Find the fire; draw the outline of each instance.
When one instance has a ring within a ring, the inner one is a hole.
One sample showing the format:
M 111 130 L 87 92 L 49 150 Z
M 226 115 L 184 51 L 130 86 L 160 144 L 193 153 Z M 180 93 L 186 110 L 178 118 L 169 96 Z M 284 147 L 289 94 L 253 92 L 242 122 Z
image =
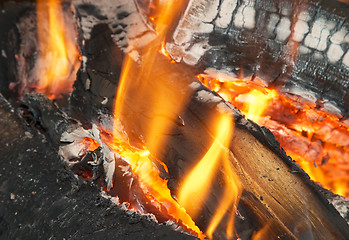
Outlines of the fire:
M 39 51 L 39 56 L 36 65 L 36 69 L 38 82 L 38 86 L 33 86 L 39 91 L 45 94 L 51 98 L 58 96 L 62 93 L 69 93 L 75 78 L 76 71 L 79 67 L 79 53 L 72 32 L 68 31 L 72 29 L 65 24 L 64 14 L 59 0 L 37 0 L 37 17 L 38 29 Z
M 217 133 L 214 141 L 207 153 L 189 174 L 181 185 L 181 189 L 178 196 L 179 203 L 186 209 L 193 218 L 197 217 L 211 189 L 218 170 L 221 168 L 225 176 L 225 189 L 220 204 L 211 220 L 206 232 L 207 236 L 212 239 L 212 235 L 220 222 L 228 210 L 235 207 L 241 193 L 241 187 L 229 161 L 229 154 L 228 150 L 233 131 L 233 123 L 230 116 L 224 115 L 217 123 Z M 233 237 L 233 223 L 235 212 L 233 209 L 233 213 L 230 217 L 230 220 L 227 227 L 227 238 L 229 239 Z
M 122 74 L 120 81 L 115 104 L 115 121 L 122 120 L 124 115 L 128 113 L 127 103 L 137 107 L 137 114 L 142 113 L 149 114 L 149 117 L 144 118 L 142 125 L 146 127 L 144 138 L 148 150 L 140 151 L 135 151 L 132 147 L 120 149 L 119 147 L 122 140 L 118 138 L 116 132 L 114 134 L 112 149 L 120 153 L 127 161 L 131 166 L 132 170 L 141 180 L 142 184 L 146 190 L 148 196 L 152 196 L 155 200 L 161 203 L 174 218 L 181 221 L 183 225 L 195 232 L 200 238 L 204 236 L 184 208 L 179 205 L 172 197 L 171 193 L 167 186 L 167 181 L 161 178 L 158 171 L 149 158 L 150 153 L 156 156 L 163 143 L 160 139 L 171 127 L 174 124 L 172 119 L 176 119 L 178 115 L 187 102 L 189 97 L 189 93 L 183 93 L 174 89 L 169 88 L 163 80 L 171 69 L 165 69 L 169 65 L 169 61 L 164 64 L 163 68 L 159 67 L 157 55 L 160 50 L 166 34 L 171 23 L 184 3 L 184 1 L 161 1 L 157 6 L 157 10 L 162 13 L 156 18 L 156 30 L 158 37 L 154 42 L 143 51 L 138 52 L 135 50 L 125 57 Z M 132 56 L 140 54 L 142 64 L 140 65 Z M 176 100 L 176 104 L 173 104 L 172 100 Z M 166 74 L 158 74 L 159 71 Z M 137 46 L 133 46 L 137 51 Z
M 150 158 L 150 154 L 149 150 L 145 149 L 140 150 L 135 148 L 124 142 L 114 138 L 112 144 L 110 141 L 108 144 L 114 151 L 118 153 L 130 164 L 133 173 L 137 175 L 140 178 L 144 192 L 155 204 L 166 208 L 167 212 L 177 220 L 182 222 L 185 226 L 195 232 L 200 237 L 204 237 L 204 236 L 191 218 L 186 212 L 186 210 L 182 207 L 173 199 L 170 191 L 167 186 L 167 180 L 162 179 L 159 175 L 159 171 L 157 169 L 153 164 Z
M 221 95 L 225 100 L 230 102 L 243 112 L 245 116 L 261 125 L 265 126 L 271 130 L 286 152 L 293 160 L 297 161 L 313 180 L 320 183 L 325 187 L 340 195 L 349 197 L 349 128 L 335 115 L 319 109 L 314 103 L 310 103 L 292 95 L 279 94 L 276 90 L 269 89 L 262 85 L 262 81 L 258 79 L 251 80 L 247 79 L 226 80 L 212 78 L 206 75 L 201 75 L 197 78 L 208 87 Z

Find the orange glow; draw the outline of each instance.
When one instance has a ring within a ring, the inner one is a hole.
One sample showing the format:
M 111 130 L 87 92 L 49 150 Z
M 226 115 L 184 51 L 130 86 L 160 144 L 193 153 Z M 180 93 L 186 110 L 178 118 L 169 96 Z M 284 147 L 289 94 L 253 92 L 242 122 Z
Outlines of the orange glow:
M 94 140 L 90 138 L 84 138 L 82 142 L 83 144 L 87 146 L 87 150 L 89 151 L 93 151 L 97 149 L 100 145 Z
M 73 34 L 70 27 L 64 24 L 65 22 L 62 7 L 59 0 L 37 0 L 37 17 L 38 29 L 39 51 L 39 56 L 36 65 L 36 69 L 38 82 L 38 86 L 34 86 L 39 91 L 47 95 L 48 97 L 53 98 L 63 93 L 68 93 L 72 90 L 72 85 L 75 79 L 75 74 L 79 67 L 79 53 L 74 38 Z
M 239 109 L 244 112 L 247 118 L 257 122 L 259 119 L 263 114 L 265 110 L 268 106 L 273 98 L 277 96 L 277 92 L 275 90 L 265 89 L 265 91 L 262 91 L 258 89 L 252 89 L 248 94 L 237 96 L 236 100 L 244 103 L 243 109 Z M 238 98 L 241 97 L 241 99 Z
M 229 152 L 228 150 L 233 131 L 233 123 L 230 116 L 224 115 L 217 123 L 217 131 L 215 139 L 209 150 L 201 160 L 189 174 L 181 185 L 181 188 L 178 197 L 179 202 L 189 213 L 194 218 L 196 218 L 200 212 L 207 197 L 212 188 L 213 181 L 217 175 L 217 171 L 221 168 L 225 177 L 225 187 L 221 202 L 216 211 L 207 229 L 206 233 L 209 238 L 212 238 L 214 232 L 224 216 L 229 209 L 233 209 L 227 229 L 227 236 L 229 239 L 233 237 L 233 222 L 235 214 L 235 210 L 239 197 L 241 194 L 241 187 L 238 179 L 233 170 L 229 160 Z
M 283 95 L 274 90 L 262 86 L 262 81 L 256 78 L 252 80 L 246 79 L 227 80 L 211 78 L 206 75 L 198 75 L 198 79 L 210 89 L 220 94 L 225 100 L 230 102 L 239 109 L 247 117 L 271 130 L 286 152 L 294 160 L 308 173 L 311 179 L 322 184 L 325 188 L 330 189 L 335 193 L 349 198 L 349 127 L 336 116 L 319 109 L 314 103 L 308 102 L 300 98 L 293 95 Z
M 142 188 L 145 194 L 151 199 L 153 199 L 155 205 L 160 205 L 166 208 L 167 212 L 177 220 L 181 220 L 184 225 L 185 226 L 197 233 L 198 236 L 202 238 L 204 236 L 191 218 L 186 212 L 186 210 L 182 207 L 173 199 L 170 191 L 167 186 L 167 180 L 162 179 L 159 175 L 159 171 L 157 169 L 153 164 L 149 157 L 151 153 L 146 149 L 140 150 L 133 147 L 124 142 L 120 142 L 116 139 L 113 139 L 113 143 L 109 142 L 108 144 L 114 151 L 118 153 L 130 164 L 133 173 L 137 175 L 140 179 L 142 184 Z

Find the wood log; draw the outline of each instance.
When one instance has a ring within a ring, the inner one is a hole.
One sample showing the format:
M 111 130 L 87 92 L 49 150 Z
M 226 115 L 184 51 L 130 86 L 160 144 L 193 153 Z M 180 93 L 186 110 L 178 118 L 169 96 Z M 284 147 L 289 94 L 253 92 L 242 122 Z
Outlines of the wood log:
M 322 107 L 343 116 L 348 116 L 348 74 L 349 56 L 347 39 L 349 26 L 346 18 L 349 9 L 347 4 L 336 1 L 300 0 L 296 1 L 268 0 L 234 1 L 235 0 L 213 1 L 200 0 L 194 3 L 190 1 L 184 13 L 179 14 L 179 22 L 169 34 L 166 49 L 174 59 L 193 65 L 202 71 L 206 70 L 223 71 L 234 75 L 254 78 L 259 77 L 272 87 L 280 87 L 283 91 L 303 96 L 312 101 L 320 100 Z M 112 40 L 123 52 L 131 52 L 146 45 L 156 37 L 154 29 L 139 1 L 114 0 L 110 1 L 71 0 L 71 6 L 75 12 L 77 27 L 79 34 L 81 51 L 84 51 L 84 42 L 90 39 L 93 28 L 97 25 L 104 25 L 109 29 Z M 5 78 L 8 84 L 12 81 L 16 87 L 15 91 L 22 88 L 24 81 L 32 81 L 30 72 L 36 59 L 36 41 L 35 5 L 29 2 L 17 3 L 18 9 L 25 9 L 28 14 L 22 14 L 17 25 L 13 24 L 10 35 L 6 26 L 4 38 L 4 54 L 9 57 L 4 63 L 4 68 L 14 69 L 15 74 L 10 73 Z M 244 8 L 251 16 L 244 22 Z M 69 12 L 69 0 L 65 4 L 65 9 Z M 8 94 L 8 89 L 4 88 L 2 92 Z M 87 52 L 82 52 L 83 56 L 88 57 Z M 19 58 L 15 59 L 15 53 Z

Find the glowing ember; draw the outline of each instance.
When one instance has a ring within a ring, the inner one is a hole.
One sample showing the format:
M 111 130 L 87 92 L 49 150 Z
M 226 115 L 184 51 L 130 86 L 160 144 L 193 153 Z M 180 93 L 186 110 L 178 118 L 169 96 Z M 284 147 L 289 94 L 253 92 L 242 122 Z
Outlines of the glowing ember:
M 74 35 L 71 31 L 71 27 L 64 24 L 65 21 L 60 1 L 56 0 L 37 0 L 37 14 L 38 30 L 39 48 L 40 54 L 36 66 L 38 85 L 32 87 L 52 98 L 58 96 L 62 93 L 69 93 L 76 76 L 76 72 L 79 67 L 79 53 L 74 39 Z
M 265 87 L 261 87 L 261 81 L 257 79 L 252 80 L 244 79 L 228 80 L 211 78 L 206 75 L 201 75 L 197 78 L 208 87 L 221 95 L 225 100 L 230 102 L 238 108 L 249 118 L 261 125 L 265 126 L 271 130 L 286 152 L 290 156 L 301 165 L 302 168 L 308 173 L 312 180 L 319 182 L 325 187 L 340 195 L 349 197 L 349 128 L 336 116 L 327 112 L 320 110 L 316 104 L 307 102 L 298 97 L 291 95 L 281 95 L 276 91 Z
M 160 178 L 158 169 L 154 166 L 150 158 L 150 152 L 146 149 L 140 150 L 133 147 L 121 140 L 113 138 L 113 142 L 108 143 L 112 150 L 120 154 L 130 165 L 132 169 L 132 172 L 136 174 L 139 178 L 141 180 L 142 188 L 149 199 L 152 199 L 154 206 L 162 207 L 166 208 L 167 212 L 172 216 L 178 221 L 180 220 L 186 227 L 196 232 L 199 237 L 204 237 L 199 228 L 195 224 L 184 208 L 179 205 L 172 197 L 171 193 L 167 186 L 167 180 Z

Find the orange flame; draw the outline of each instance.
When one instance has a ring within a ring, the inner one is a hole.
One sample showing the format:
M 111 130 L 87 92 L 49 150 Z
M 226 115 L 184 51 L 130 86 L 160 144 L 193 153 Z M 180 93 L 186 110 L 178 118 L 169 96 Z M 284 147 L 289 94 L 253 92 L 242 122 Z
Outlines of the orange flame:
M 206 154 L 185 179 L 180 190 L 178 198 L 180 203 L 189 213 L 193 218 L 197 217 L 212 187 L 213 181 L 219 168 L 222 167 L 225 177 L 225 188 L 221 202 L 210 222 L 206 232 L 207 236 L 211 239 L 215 230 L 226 213 L 231 207 L 235 208 L 241 193 L 240 181 L 235 174 L 229 161 L 229 153 L 226 148 L 229 146 L 233 130 L 233 123 L 230 116 L 224 115 L 217 123 L 217 130 L 216 137 L 212 145 Z M 234 214 L 231 215 L 227 230 L 227 236 L 229 239 L 233 237 L 233 226 Z M 193 199 L 197 199 L 194 202 Z
M 164 80 L 165 74 L 158 75 L 159 70 L 165 73 L 171 71 L 166 69 L 170 62 L 169 61 L 160 68 L 157 62 L 157 56 L 169 27 L 184 3 L 184 1 L 161 1 L 158 6 L 158 11 L 162 13 L 156 18 L 156 30 L 158 37 L 143 52 L 135 46 L 133 46 L 136 50 L 125 56 L 122 73 L 119 84 L 115 106 L 115 123 L 130 111 L 126 104 L 131 104 L 137 113 L 149 114 L 150 118 L 145 118 L 142 123 L 146 128 L 144 136 L 146 145 L 149 150 L 140 151 L 136 151 L 131 148 L 118 149 L 121 140 L 116 137 L 119 134 L 113 133 L 114 139 L 112 149 L 120 153 L 128 162 L 131 166 L 134 173 L 138 175 L 147 193 L 163 204 L 169 213 L 176 219 L 181 221 L 183 225 L 196 232 L 199 237 L 205 237 L 191 218 L 181 206 L 172 198 L 171 193 L 167 186 L 167 181 L 159 177 L 159 173 L 149 158 L 150 151 L 154 156 L 164 143 L 158 139 L 170 129 L 174 122 L 169 119 L 176 119 L 182 109 L 188 101 L 189 93 L 183 93 L 175 89 L 171 89 Z M 143 63 L 140 65 L 132 56 L 139 54 Z M 171 101 L 176 100 L 176 105 Z
M 225 100 L 230 102 L 238 108 L 247 117 L 261 125 L 265 126 L 271 130 L 286 152 L 290 156 L 308 173 L 312 180 L 319 182 L 326 188 L 330 189 L 335 193 L 349 198 L 349 127 L 342 122 L 337 116 L 318 109 L 316 105 L 294 97 L 280 94 L 275 90 L 266 88 L 261 86 L 262 81 L 256 78 L 252 81 L 248 79 L 227 80 L 211 78 L 206 75 L 201 75 L 197 78 L 212 90 L 220 94 Z
M 36 88 L 41 92 L 52 98 L 62 93 L 67 93 L 71 91 L 72 84 L 75 79 L 75 74 L 79 66 L 79 53 L 72 33 L 67 31 L 69 27 L 65 26 L 65 21 L 61 5 L 59 0 L 37 0 L 37 15 L 38 29 L 39 49 L 40 53 L 37 64 L 37 77 L 39 82 Z

